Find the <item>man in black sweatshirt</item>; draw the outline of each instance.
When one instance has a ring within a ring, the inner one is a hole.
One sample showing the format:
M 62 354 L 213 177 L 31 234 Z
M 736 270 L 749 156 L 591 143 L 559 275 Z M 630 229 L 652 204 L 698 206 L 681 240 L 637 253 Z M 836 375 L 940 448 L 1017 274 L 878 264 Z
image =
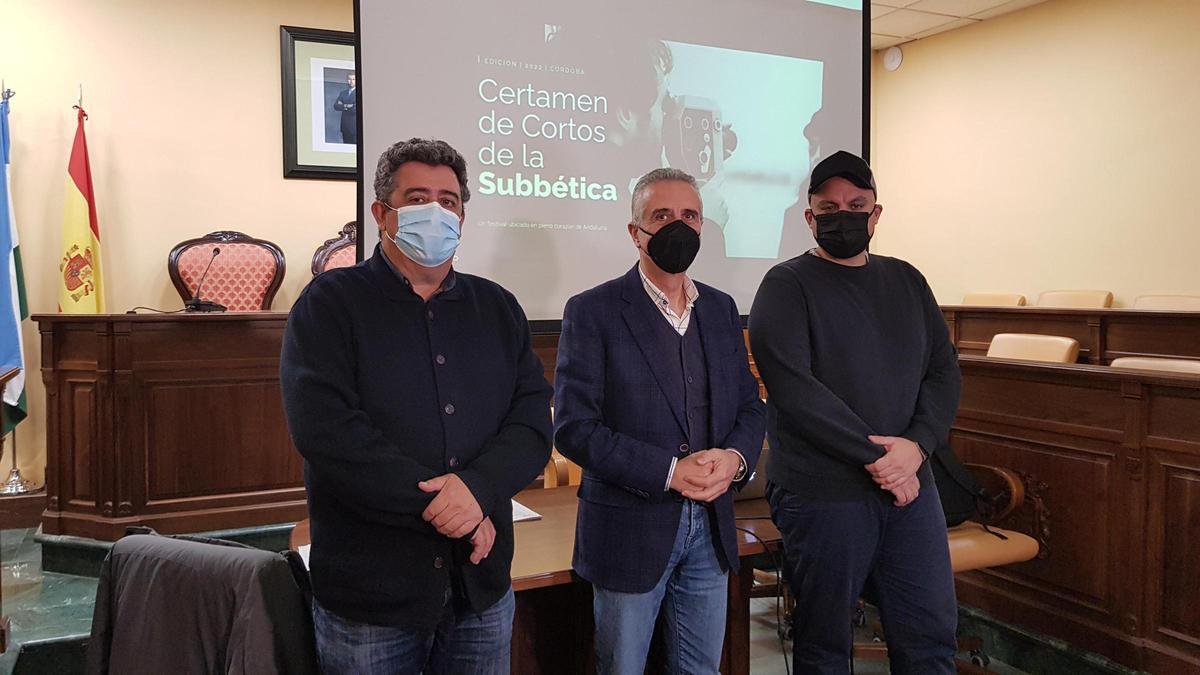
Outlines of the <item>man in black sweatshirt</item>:
M 881 212 L 872 171 L 863 159 L 842 150 L 820 162 L 811 172 L 807 218 L 819 247 L 772 268 L 759 287 L 750 316 L 751 349 L 768 392 L 769 496 L 773 518 L 783 535 L 791 586 L 796 596 L 794 654 L 797 673 L 847 673 L 852 649 L 851 619 L 856 600 L 865 593 L 879 605 L 893 673 L 953 673 L 957 611 L 944 517 L 927 459 L 946 439 L 957 410 L 961 382 L 956 354 L 937 303 L 922 275 L 905 261 L 866 253 Z
M 532 348 L 528 321 L 513 295 L 491 281 L 452 270 L 468 193 L 465 160 L 447 143 L 416 138 L 390 146 L 380 158 L 374 182 L 376 201 L 370 206 L 382 239 L 371 257 L 356 266 L 326 271 L 311 281 L 292 309 L 285 334 L 281 362 L 281 386 L 291 438 L 303 456 L 311 525 L 311 571 L 317 651 L 324 673 L 508 673 L 514 604 L 510 572 L 514 548 L 511 497 L 535 478 L 550 456 L 550 388 Z

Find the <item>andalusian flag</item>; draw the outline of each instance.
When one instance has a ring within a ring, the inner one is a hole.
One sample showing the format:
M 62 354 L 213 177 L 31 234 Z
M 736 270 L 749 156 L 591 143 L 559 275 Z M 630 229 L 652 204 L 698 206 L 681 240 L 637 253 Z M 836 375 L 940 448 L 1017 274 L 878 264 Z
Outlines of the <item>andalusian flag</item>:
M 100 252 L 100 236 L 84 128 L 85 112 L 81 107 L 78 111 L 78 123 L 69 164 L 63 227 L 62 255 L 60 263 L 61 274 L 58 295 L 59 311 L 66 313 L 102 313 L 106 310 L 103 298 Z
M 21 331 L 21 322 L 29 316 L 25 291 L 9 174 L 11 139 L 8 119 L 9 113 L 9 100 L 3 100 L 0 104 L 0 193 L 0 301 L 3 305 L 0 309 L 0 374 L 14 367 L 21 368 L 23 372 L 7 384 L 3 392 L 3 403 L 5 410 L 2 434 L 6 434 L 27 416 L 27 403 L 24 389 L 25 369 Z

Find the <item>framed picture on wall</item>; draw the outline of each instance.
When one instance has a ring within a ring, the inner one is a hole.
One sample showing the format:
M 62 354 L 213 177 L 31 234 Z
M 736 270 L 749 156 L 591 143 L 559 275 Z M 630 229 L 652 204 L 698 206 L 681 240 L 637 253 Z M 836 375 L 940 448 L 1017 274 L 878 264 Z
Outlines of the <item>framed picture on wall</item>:
M 281 50 L 284 178 L 314 178 L 356 180 L 358 116 L 354 33 L 347 32 L 280 26 Z

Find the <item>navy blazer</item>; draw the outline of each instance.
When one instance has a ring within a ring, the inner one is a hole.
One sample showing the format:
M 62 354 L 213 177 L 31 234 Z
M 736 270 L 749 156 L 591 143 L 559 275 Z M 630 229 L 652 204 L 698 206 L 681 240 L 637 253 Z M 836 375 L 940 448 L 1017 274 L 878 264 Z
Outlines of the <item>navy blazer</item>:
M 653 322 L 666 320 L 646 293 L 636 265 L 627 274 L 571 298 L 565 307 L 555 375 L 555 443 L 560 452 L 583 468 L 573 565 L 577 574 L 599 587 L 624 592 L 641 593 L 650 591 L 665 572 L 680 521 L 683 496 L 665 488 L 671 460 L 687 440 L 683 401 L 669 400 L 664 359 L 679 357 L 657 353 Z M 710 437 L 715 447 L 738 449 L 751 469 L 756 465 L 764 437 L 765 409 L 749 366 L 739 314 L 731 296 L 698 282 L 699 296 L 694 305 L 691 321 L 698 324 L 706 359 L 710 390 Z M 736 571 L 738 562 L 732 494 L 728 491 L 708 506 L 716 512 L 716 534 L 725 567 Z

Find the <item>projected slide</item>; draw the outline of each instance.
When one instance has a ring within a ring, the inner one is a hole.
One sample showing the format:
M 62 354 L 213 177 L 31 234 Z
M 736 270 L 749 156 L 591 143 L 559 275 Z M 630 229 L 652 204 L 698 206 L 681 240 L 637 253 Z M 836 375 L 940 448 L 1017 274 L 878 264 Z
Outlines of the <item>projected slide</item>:
M 637 259 L 628 231 L 632 187 L 639 176 L 656 167 L 671 166 L 690 172 L 699 182 L 704 211 L 701 252 L 690 275 L 733 294 L 745 312 L 764 272 L 777 261 L 803 253 L 813 243 L 803 219 L 807 175 L 813 162 L 836 149 L 862 150 L 862 12 L 855 3 L 742 2 L 735 11 L 717 3 L 592 6 L 606 8 L 605 17 L 533 2 L 502 12 L 439 5 L 435 13 L 417 4 L 360 0 L 364 207 L 374 199 L 371 179 L 377 155 L 393 141 L 416 136 L 444 138 L 467 158 L 472 180 L 457 268 L 494 279 L 515 293 L 532 319 L 558 319 L 569 296 L 626 271 Z M 379 236 L 368 211 L 363 232 L 368 254 Z

